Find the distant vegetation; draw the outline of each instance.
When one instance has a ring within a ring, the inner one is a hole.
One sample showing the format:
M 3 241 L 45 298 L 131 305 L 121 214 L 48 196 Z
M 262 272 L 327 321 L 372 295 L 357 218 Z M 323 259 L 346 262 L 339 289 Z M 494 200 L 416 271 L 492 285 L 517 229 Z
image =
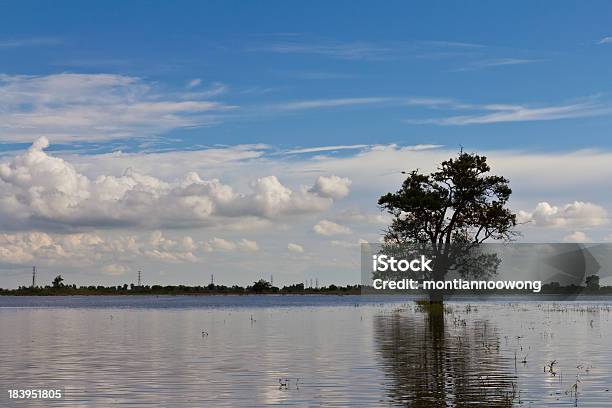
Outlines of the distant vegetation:
M 0 295 L 37 296 L 93 295 L 217 295 L 230 294 L 237 295 L 260 294 L 328 294 L 339 295 L 360 293 L 360 285 L 337 286 L 333 284 L 325 287 L 305 287 L 303 283 L 295 284 L 281 288 L 273 286 L 270 282 L 262 279 L 249 286 L 244 287 L 236 285 L 230 286 L 210 284 L 206 286 L 163 285 L 142 285 L 126 284 L 118 286 L 77 286 L 73 284 L 66 284 L 60 274 L 53 280 L 52 285 L 32 287 L 23 286 L 16 289 L 0 289 Z
M 361 294 L 362 285 L 348 285 L 344 286 L 331 284 L 323 287 L 305 287 L 304 283 L 300 283 L 281 287 L 274 286 L 268 281 L 261 279 L 251 285 L 244 287 L 236 285 L 230 286 L 210 284 L 206 286 L 167 285 L 141 285 L 127 284 L 115 286 L 77 286 L 73 284 L 65 284 L 62 276 L 58 275 L 50 285 L 33 287 L 29 286 L 22 286 L 17 289 L 0 289 L 0 295 L 27 296 L 57 296 L 80 295 L 245 295 L 268 294 L 318 294 L 341 295 L 354 295 Z M 550 282 L 542 285 L 541 292 L 533 295 L 546 294 L 575 294 L 612 295 L 612 286 L 600 286 L 598 276 L 592 275 L 586 278 L 584 285 L 562 285 L 557 282 Z M 488 290 L 484 291 L 460 291 L 465 295 L 494 294 L 522 294 L 529 295 L 533 293 L 519 290 Z M 363 287 L 368 294 L 387 294 L 391 293 L 400 294 L 422 294 L 422 291 L 388 290 L 382 291 L 374 290 L 370 287 Z

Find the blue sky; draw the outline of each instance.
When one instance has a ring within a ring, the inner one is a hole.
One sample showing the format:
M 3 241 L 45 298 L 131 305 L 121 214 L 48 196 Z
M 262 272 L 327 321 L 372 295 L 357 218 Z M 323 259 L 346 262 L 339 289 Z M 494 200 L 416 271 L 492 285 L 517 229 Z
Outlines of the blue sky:
M 176 147 L 187 147 L 194 144 L 235 144 L 255 141 L 283 146 L 312 146 L 331 141 L 338 144 L 395 142 L 405 144 L 432 143 L 490 148 L 528 146 L 538 149 L 564 149 L 610 145 L 605 134 L 611 123 L 610 116 L 590 112 L 611 106 L 608 66 L 612 57 L 612 44 L 598 44 L 610 34 L 610 3 L 596 1 L 581 9 L 576 2 L 515 2 L 508 4 L 477 2 L 386 2 L 384 6 L 365 2 L 304 3 L 298 2 L 269 2 L 265 4 L 234 2 L 143 2 L 86 4 L 66 2 L 10 2 L 0 5 L 1 68 L 4 74 L 46 75 L 61 72 L 94 74 L 104 72 L 141 78 L 168 92 L 184 90 L 189 81 L 200 80 L 199 91 L 221 83 L 226 89 L 222 101 L 239 107 L 225 114 L 218 125 L 192 129 L 174 129 L 164 134 L 180 140 Z M 414 121 L 483 113 L 477 106 L 496 104 L 520 105 L 536 109 L 582 104 L 593 104 L 577 119 L 572 111 L 563 116 L 571 119 L 541 120 L 464 125 L 415 124 Z M 279 112 L 268 106 L 296 101 L 358 99 L 397 98 L 396 102 L 347 105 Z M 475 105 L 474 109 L 451 109 L 447 106 L 405 106 L 401 98 L 448 99 L 464 105 Z
M 132 281 L 138 268 L 146 270 L 151 283 L 200 283 L 208 280 L 212 268 L 219 283 L 247 283 L 273 272 L 280 285 L 317 277 L 322 283 L 358 281 L 358 242 L 377 242 L 387 221 L 376 206 L 377 197 L 401 184 L 401 170 L 430 170 L 461 147 L 488 155 L 495 169 L 510 178 L 514 193 L 511 206 L 527 224 L 522 227 L 525 241 L 608 241 L 612 142 L 612 85 L 609 67 L 612 62 L 612 5 L 608 2 L 485 2 L 174 2 L 0 2 L 0 286 L 17 286 L 33 262 L 44 279 L 62 271 L 70 281 L 110 283 Z

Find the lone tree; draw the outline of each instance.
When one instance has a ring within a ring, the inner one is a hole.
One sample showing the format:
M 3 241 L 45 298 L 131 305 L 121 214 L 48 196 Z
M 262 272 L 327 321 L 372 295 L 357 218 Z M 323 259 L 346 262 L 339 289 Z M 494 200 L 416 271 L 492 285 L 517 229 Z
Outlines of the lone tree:
M 63 282 L 64 280 L 61 275 L 57 275 L 52 282 L 52 287 L 55 288 L 59 288 L 64 286 Z
M 444 161 L 435 172 L 428 174 L 419 173 L 418 169 L 408 173 L 401 189 L 394 193 L 389 193 L 381 197 L 378 202 L 379 206 L 391 214 L 393 219 L 384 236 L 386 245 L 427 247 L 430 252 L 434 267 L 431 276 L 423 277 L 432 280 L 443 280 L 449 271 L 454 270 L 463 277 L 467 276 L 480 277 L 496 273 L 498 262 L 484 254 L 474 256 L 464 256 L 486 240 L 498 240 L 509 241 L 515 236 L 516 216 L 506 206 L 512 191 L 506 178 L 490 174 L 490 167 L 483 156 L 461 152 L 458 156 Z M 442 294 L 438 291 L 431 291 L 430 302 L 442 302 Z

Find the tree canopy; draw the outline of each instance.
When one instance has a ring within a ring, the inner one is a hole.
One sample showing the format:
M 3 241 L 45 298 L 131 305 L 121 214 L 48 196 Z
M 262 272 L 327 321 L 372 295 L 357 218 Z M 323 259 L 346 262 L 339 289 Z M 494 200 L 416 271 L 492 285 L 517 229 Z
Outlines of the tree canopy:
M 507 206 L 512 191 L 506 178 L 492 174 L 485 156 L 461 152 L 458 156 L 442 162 L 436 171 L 429 174 L 420 173 L 418 169 L 406 173 L 406 178 L 398 192 L 383 195 L 378 202 L 379 206 L 394 217 L 384 236 L 385 243 L 395 245 L 417 245 L 430 247 L 437 264 L 437 272 L 434 273 L 433 279 L 443 279 L 451 264 L 461 257 L 472 272 L 477 271 L 479 265 L 488 265 L 488 269 L 496 263 L 481 257 L 475 262 L 474 258 L 468 259 L 457 252 L 464 254 L 488 240 L 510 240 L 515 236 L 516 216 Z
M 398 243 L 428 243 L 435 247 L 452 243 L 454 241 L 471 242 L 478 245 L 488 239 L 509 239 L 514 235 L 513 228 L 516 224 L 516 216 L 506 206 L 512 192 L 507 179 L 503 177 L 489 174 L 490 168 L 486 161 L 486 157 L 474 154 L 462 153 L 457 157 L 443 161 L 438 170 L 430 174 L 423 174 L 416 170 L 409 172 L 400 190 L 380 197 L 378 204 L 395 217 L 384 238 Z

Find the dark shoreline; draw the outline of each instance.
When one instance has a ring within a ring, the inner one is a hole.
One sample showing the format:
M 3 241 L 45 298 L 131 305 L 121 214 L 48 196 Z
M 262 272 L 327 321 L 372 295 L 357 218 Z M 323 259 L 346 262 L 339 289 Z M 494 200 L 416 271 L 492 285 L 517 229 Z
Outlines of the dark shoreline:
M 0 296 L 117 296 L 128 297 L 151 296 L 226 296 L 231 295 L 242 296 L 265 295 L 330 295 L 334 296 L 361 295 L 386 296 L 384 295 L 427 297 L 429 293 L 420 289 L 392 289 L 376 290 L 372 286 L 352 285 L 341 286 L 332 284 L 321 287 L 305 287 L 303 283 L 288 285 L 279 288 L 262 279 L 250 286 L 242 287 L 237 285 L 229 286 L 211 284 L 207 286 L 165 285 L 142 285 L 92 286 L 63 285 L 60 280 L 58 285 L 39 287 L 32 287 L 22 286 L 17 289 L 0 289 Z M 589 296 L 612 297 L 612 286 L 586 286 L 572 285 L 562 286 L 557 283 L 542 284 L 540 291 L 509 289 L 495 289 L 445 290 L 435 291 L 442 295 L 444 299 L 451 299 L 455 297 L 485 298 L 489 296 L 509 296 L 538 297 L 544 295 L 567 297 Z

